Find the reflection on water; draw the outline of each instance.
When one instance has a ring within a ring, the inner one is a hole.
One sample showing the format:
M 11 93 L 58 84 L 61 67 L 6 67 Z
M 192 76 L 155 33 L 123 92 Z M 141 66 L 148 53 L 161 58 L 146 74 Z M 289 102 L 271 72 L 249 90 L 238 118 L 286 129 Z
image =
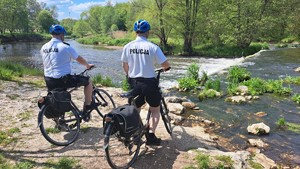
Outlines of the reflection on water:
M 276 97 L 270 94 L 261 95 L 259 100 L 250 103 L 238 105 L 226 103 L 224 101 L 225 97 L 220 99 L 209 99 L 199 103 L 196 94 L 186 93 L 175 93 L 179 96 L 188 96 L 192 101 L 196 102 L 203 111 L 200 115 L 208 119 L 213 120 L 220 124 L 221 128 L 216 131 L 219 135 L 229 138 L 230 142 L 244 148 L 249 138 L 261 139 L 271 145 L 263 151 L 269 157 L 278 162 L 287 161 L 282 154 L 295 156 L 295 160 L 290 161 L 291 164 L 300 165 L 299 158 L 300 160 L 300 134 L 288 131 L 281 130 L 277 128 L 276 123 L 281 116 L 288 122 L 296 123 L 300 124 L 300 107 L 292 101 L 290 97 Z M 210 75 L 220 76 L 223 80 L 222 86 L 222 90 L 226 93 L 225 75 L 214 75 L 224 69 L 237 64 L 247 68 L 251 73 L 253 77 L 260 77 L 266 79 L 276 79 L 283 78 L 287 76 L 300 76 L 294 69 L 300 66 L 300 49 L 285 49 L 274 51 L 264 51 L 250 58 L 222 59 L 183 57 L 179 57 L 167 56 L 173 69 L 163 74 L 161 83 L 162 87 L 168 88 L 177 85 L 176 79 L 185 76 L 187 67 L 192 63 L 197 63 L 203 71 Z M 119 84 L 124 77 L 120 59 L 122 50 L 105 50 L 86 45 L 82 45 L 72 40 L 67 41 L 84 57 L 91 63 L 95 64 L 97 68 L 92 75 L 99 74 L 110 77 L 115 83 Z M 42 62 L 39 50 L 43 43 L 18 43 L 16 44 L 0 45 L 0 59 L 8 60 L 21 63 L 42 69 Z M 246 129 L 248 125 L 259 122 L 263 122 L 271 127 L 271 133 L 266 136 L 253 136 L 248 134 Z M 72 66 L 74 73 L 78 73 L 82 71 L 84 67 L 74 62 Z M 266 112 L 268 115 L 264 117 L 258 117 L 253 114 L 260 111 Z M 300 86 L 290 85 L 294 93 L 300 93 Z

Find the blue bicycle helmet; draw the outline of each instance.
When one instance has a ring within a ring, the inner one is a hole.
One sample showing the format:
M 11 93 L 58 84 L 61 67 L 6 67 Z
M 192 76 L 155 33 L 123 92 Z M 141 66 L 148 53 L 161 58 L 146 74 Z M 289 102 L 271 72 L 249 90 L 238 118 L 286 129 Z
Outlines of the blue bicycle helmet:
M 56 24 L 58 25 L 52 25 L 49 30 L 50 34 L 58 35 L 64 33 L 62 34 L 66 34 L 67 33 L 63 26 Z
M 134 23 L 134 28 L 133 30 L 138 33 L 144 33 L 150 30 L 150 24 L 145 20 L 139 20 Z

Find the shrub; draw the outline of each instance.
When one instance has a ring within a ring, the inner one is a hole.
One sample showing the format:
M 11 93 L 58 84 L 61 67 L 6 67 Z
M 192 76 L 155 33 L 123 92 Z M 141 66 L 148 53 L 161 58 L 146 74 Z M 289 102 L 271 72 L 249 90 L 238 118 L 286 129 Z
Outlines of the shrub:
M 263 79 L 259 78 L 253 78 L 247 81 L 242 82 L 241 85 L 243 85 L 248 86 L 249 90 L 249 92 L 251 95 L 255 95 L 259 94 L 260 95 L 266 92 L 266 87 L 265 83 L 266 83 Z
M 214 80 L 210 79 L 205 83 L 205 88 L 206 90 L 211 89 L 218 91 L 222 90 L 221 89 L 220 85 L 221 87 L 221 82 L 220 78 L 218 78 Z
M 298 104 L 300 104 L 300 94 L 297 93 L 293 95 L 292 100 Z
M 245 68 L 241 68 L 237 66 L 234 66 L 230 68 L 228 72 L 227 79 L 230 82 L 235 83 L 239 83 L 250 79 L 251 77 L 250 71 L 249 73 Z
M 130 88 L 129 84 L 127 80 L 128 79 L 124 79 L 123 81 L 122 79 L 121 86 L 124 91 L 128 91 Z
M 92 78 L 93 85 L 94 84 L 100 84 L 104 86 L 110 87 L 114 87 L 115 86 L 110 78 L 106 76 L 105 78 L 101 77 L 103 76 L 99 74 L 95 76 Z
M 198 85 L 198 80 L 196 80 L 190 77 L 186 77 L 178 79 L 179 85 L 179 89 L 186 90 L 190 90 L 195 89 Z
M 187 72 L 188 77 L 189 77 L 195 80 L 198 80 L 199 76 L 199 66 L 195 63 L 193 63 L 188 67 Z

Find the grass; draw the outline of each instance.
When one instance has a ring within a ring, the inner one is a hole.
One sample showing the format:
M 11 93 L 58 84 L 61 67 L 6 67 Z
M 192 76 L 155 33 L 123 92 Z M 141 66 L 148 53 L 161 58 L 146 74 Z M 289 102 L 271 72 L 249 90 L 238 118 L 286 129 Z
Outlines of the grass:
M 71 158 L 63 157 L 59 159 L 59 161 L 48 160 L 45 165 L 47 165 L 45 166 L 49 168 L 62 169 L 72 169 L 77 168 L 75 169 L 79 169 L 83 168 L 78 164 L 79 162 L 79 161 L 73 158 Z
M 46 133 L 59 133 L 61 131 L 57 128 L 46 128 Z
M 111 77 L 106 76 L 105 78 L 101 77 L 103 76 L 99 74 L 95 76 L 92 78 L 93 85 L 94 84 L 99 84 L 103 86 L 110 87 L 115 87 L 115 86 L 110 78 Z
M 264 167 L 262 165 L 258 163 L 253 161 L 254 160 L 249 160 L 249 162 L 250 166 L 254 169 L 263 169 Z
M 43 76 L 43 71 L 37 69 L 29 68 L 26 67 L 20 64 L 17 64 L 13 62 L 7 61 L 0 61 L 0 80 L 10 81 L 14 81 L 19 83 L 19 85 L 23 85 L 21 84 L 26 83 L 32 84 L 39 87 L 44 86 L 46 86 L 45 85 L 44 81 L 40 80 L 41 81 L 35 81 L 23 82 L 22 79 L 25 75 L 34 76 Z
M 62 157 L 57 161 L 55 161 L 51 159 L 44 163 L 43 166 L 44 169 L 74 169 L 74 168 L 78 169 L 82 169 L 82 167 L 78 164 L 79 162 L 80 161 L 76 160 L 73 158 Z M 37 166 L 36 162 L 33 162 L 35 161 L 25 159 L 19 160 L 14 164 L 10 163 L 6 157 L 2 154 L 0 152 L 0 168 L 3 169 L 29 169 L 36 168 Z
M 20 131 L 20 129 L 15 127 L 5 131 L 0 131 L 0 145 L 7 145 L 9 144 L 17 141 L 17 138 L 15 137 L 14 136 L 15 133 L 19 133 Z
M 18 119 L 19 117 L 21 121 L 26 120 L 28 120 L 32 118 L 33 112 L 31 111 L 26 111 L 24 112 L 23 112 L 17 115 Z

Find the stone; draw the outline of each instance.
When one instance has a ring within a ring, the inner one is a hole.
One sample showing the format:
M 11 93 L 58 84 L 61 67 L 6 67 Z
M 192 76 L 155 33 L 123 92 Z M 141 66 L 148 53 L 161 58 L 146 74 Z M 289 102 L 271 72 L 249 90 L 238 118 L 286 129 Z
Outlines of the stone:
M 269 134 L 270 130 L 270 127 L 265 124 L 262 122 L 260 123 L 252 124 L 252 125 L 247 127 L 248 134 L 249 133 L 258 135 L 263 134 Z
M 260 139 L 248 139 L 248 143 L 253 147 L 255 147 L 264 148 L 268 146 L 269 145 L 265 143 Z
M 184 107 L 192 109 L 196 107 L 196 104 L 192 102 L 183 102 L 181 103 Z
M 174 114 L 179 115 L 184 114 L 186 109 L 185 110 L 185 106 L 184 108 L 180 103 L 168 103 L 169 112 Z

